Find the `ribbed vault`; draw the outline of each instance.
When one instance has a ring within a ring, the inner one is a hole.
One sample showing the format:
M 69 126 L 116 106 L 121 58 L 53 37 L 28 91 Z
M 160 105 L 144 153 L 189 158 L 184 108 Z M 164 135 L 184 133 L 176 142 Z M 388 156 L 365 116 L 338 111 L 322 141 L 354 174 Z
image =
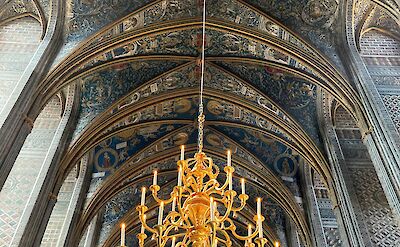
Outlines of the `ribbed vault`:
M 196 120 L 199 86 L 199 48 L 201 44 L 201 6 L 195 1 L 156 1 L 136 2 L 120 10 L 120 15 L 102 12 L 105 18 L 117 17 L 112 24 L 89 18 L 92 30 L 84 32 L 80 18 L 91 12 L 88 6 L 75 3 L 73 26 L 69 28 L 68 40 L 78 43 L 86 38 L 61 60 L 37 87 L 38 104 L 42 106 L 54 95 L 70 83 L 80 84 L 80 113 L 72 143 L 61 161 L 55 192 L 59 189 L 68 172 L 86 155 L 90 153 L 93 169 L 92 190 L 79 217 L 73 240 L 78 241 L 94 217 L 104 211 L 101 245 L 108 246 L 116 245 L 118 240 L 118 222 L 127 222 L 130 239 L 138 232 L 137 218 L 134 212 L 138 187 L 149 184 L 152 169 L 159 169 L 165 195 L 176 178 L 175 165 L 179 145 L 185 144 L 192 153 L 196 150 Z M 330 168 L 323 150 L 317 116 L 317 94 L 321 91 L 333 96 L 355 118 L 362 132 L 369 129 L 359 97 L 343 73 L 342 65 L 333 57 L 326 58 L 331 48 L 308 35 L 307 30 L 323 23 L 318 35 L 332 36 L 337 8 L 335 3 L 333 12 L 318 19 L 306 18 L 313 15 L 305 1 L 297 1 L 306 9 L 295 14 L 305 17 L 307 25 L 296 34 L 294 23 L 271 15 L 275 8 L 260 1 L 224 1 L 210 1 L 207 11 L 205 91 L 206 131 L 205 135 L 206 151 L 222 166 L 226 149 L 233 149 L 237 176 L 244 176 L 249 182 L 251 200 L 260 195 L 265 197 L 265 207 L 271 218 L 266 223 L 266 234 L 271 241 L 279 239 L 277 231 L 292 222 L 305 245 L 312 246 L 309 223 L 303 210 L 299 170 L 306 163 L 322 176 L 328 188 L 334 189 Z M 241 224 L 246 224 L 255 207 L 251 204 L 237 220 Z M 93 10 L 102 9 L 100 5 L 94 4 Z

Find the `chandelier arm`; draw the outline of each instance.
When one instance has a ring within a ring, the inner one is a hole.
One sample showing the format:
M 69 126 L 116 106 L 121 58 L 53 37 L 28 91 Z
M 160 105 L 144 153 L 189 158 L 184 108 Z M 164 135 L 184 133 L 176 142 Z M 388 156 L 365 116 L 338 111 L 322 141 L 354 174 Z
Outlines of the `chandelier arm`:
M 152 190 L 152 195 L 155 201 L 159 204 L 163 202 L 165 206 L 166 205 L 167 205 L 171 203 L 172 203 L 174 197 L 173 196 L 173 192 L 171 193 L 171 197 L 169 199 L 165 200 L 159 198 L 158 195 L 158 191 L 160 190 L 160 186 L 158 185 L 151 185 L 150 188 L 151 192 Z
M 211 241 L 210 246 L 213 247 L 213 242 L 214 244 L 215 240 L 217 237 L 216 232 L 217 234 L 218 225 L 217 227 L 218 222 L 214 220 L 215 221 L 211 221 L 208 223 L 210 228 L 211 228 L 211 236 L 209 240 Z
M 191 226 L 191 224 L 188 220 L 188 219 L 183 217 L 185 214 L 182 207 L 182 204 L 183 190 L 187 188 L 185 188 L 181 186 L 177 186 L 178 190 L 178 196 L 177 205 L 178 211 L 180 215 L 182 221 L 185 222 L 187 226 Z
M 207 193 L 208 191 L 213 189 L 218 185 L 218 181 L 215 179 L 210 179 L 204 186 L 203 191 L 201 191 Z
M 223 191 L 216 191 L 218 192 L 214 192 L 214 194 L 217 194 L 223 197 L 221 198 L 214 197 L 214 201 L 217 202 L 221 203 L 225 208 L 228 208 L 229 206 L 229 201 L 226 196 L 225 193 L 227 192 Z
M 169 235 L 170 231 L 171 233 L 171 230 L 175 228 L 175 226 L 170 225 L 172 226 L 168 226 L 164 232 L 163 237 L 164 238 L 166 239 L 166 243 L 169 239 L 172 239 L 174 237 L 180 237 L 185 235 L 185 233 L 180 233 L 172 235 Z
M 227 198 L 228 202 L 227 204 L 225 213 L 223 217 L 218 217 L 217 215 L 216 219 L 218 222 L 222 222 L 226 221 L 229 217 L 233 204 L 233 198 L 235 198 L 231 195 L 234 195 L 233 191 L 227 191 L 228 193 Z
M 139 247 L 144 247 L 144 244 L 146 237 L 147 239 L 147 235 L 144 233 L 139 233 L 138 235 L 137 233 L 137 237 L 139 241 Z
M 137 208 L 137 210 L 139 213 L 139 219 L 141 222 L 144 228 L 150 232 L 154 234 L 157 234 L 157 231 L 149 226 L 148 226 L 146 222 L 146 218 L 145 214 L 148 210 L 147 206 L 143 206 L 139 205 Z
M 255 240 L 256 244 L 257 242 L 257 247 L 264 247 L 267 242 L 267 239 L 263 238 L 258 238 L 256 239 Z
M 153 234 L 156 235 L 157 241 L 157 245 L 158 247 L 162 247 L 165 246 L 165 245 L 162 234 L 163 234 L 163 225 L 156 225 L 155 227 L 156 231 L 157 232 Z
M 169 222 L 169 224 L 174 226 L 175 227 L 180 227 L 180 223 L 182 222 L 182 217 L 180 217 L 180 214 L 174 211 L 170 211 L 172 212 L 169 212 L 165 220 L 163 221 L 168 222 Z M 178 218 L 178 219 L 176 222 L 175 219 Z
M 229 183 L 229 179 L 227 174 L 226 179 L 224 183 L 221 187 L 217 187 L 215 188 L 217 192 L 218 191 L 222 191 L 224 190 L 228 187 Z
M 218 238 L 220 237 L 215 238 L 219 241 L 217 242 L 221 242 L 223 243 L 228 247 L 230 247 L 232 244 L 232 242 L 229 235 L 226 231 L 220 231 L 225 238 L 226 239 Z
M 186 245 L 190 243 L 189 235 L 187 234 L 186 234 L 183 239 L 181 243 L 183 244 L 180 244 L 186 247 Z
M 243 210 L 246 205 L 246 203 L 249 198 L 250 197 L 246 194 L 240 194 L 239 197 L 240 201 L 241 199 L 241 203 L 240 207 L 237 208 L 233 207 L 232 210 L 233 212 L 237 212 Z
M 226 220 L 231 224 L 226 228 L 225 229 L 230 231 L 234 237 L 238 239 L 243 241 L 247 241 L 252 239 L 256 237 L 257 236 L 259 231 L 259 227 L 257 223 L 256 225 L 257 225 L 255 230 L 251 235 L 243 236 L 240 235 L 236 233 L 236 226 L 231 219 Z
M 190 192 L 191 194 L 192 192 L 197 190 L 196 184 L 196 180 L 191 174 L 187 179 L 186 177 L 184 184 L 185 190 L 189 190 Z M 189 188 L 192 187 L 192 189 Z

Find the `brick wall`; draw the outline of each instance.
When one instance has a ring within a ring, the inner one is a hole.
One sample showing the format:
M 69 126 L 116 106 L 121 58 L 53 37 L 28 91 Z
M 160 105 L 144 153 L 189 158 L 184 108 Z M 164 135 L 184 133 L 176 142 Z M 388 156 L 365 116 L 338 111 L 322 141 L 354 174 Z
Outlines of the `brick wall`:
M 349 190 L 350 196 L 355 197 L 360 206 L 355 208 L 356 214 L 360 213 L 357 220 L 363 222 L 365 226 L 373 246 L 385 247 L 400 246 L 400 228 L 396 223 L 377 175 L 367 149 L 361 140 L 361 136 L 359 131 L 352 122 L 351 116 L 341 107 L 336 111 L 335 118 L 341 128 L 336 130 L 340 145 L 342 151 L 345 159 L 346 168 L 342 171 L 344 175 L 351 178 L 353 189 Z M 347 125 L 346 120 L 352 123 Z M 362 212 L 357 212 L 359 210 Z
M 364 61 L 367 66 L 400 66 L 400 42 L 396 40 L 389 36 L 383 34 L 377 31 L 369 31 L 362 36 L 360 41 L 361 55 Z
M 377 31 L 369 31 L 363 35 L 360 41 L 361 53 L 362 56 L 400 56 L 400 42 L 389 36 L 383 34 Z
M 400 105 L 399 107 L 400 99 L 400 41 L 376 31 L 370 31 L 363 35 L 360 42 L 361 50 L 361 55 L 366 65 L 371 76 L 374 80 L 376 86 L 380 94 L 382 100 L 397 130 L 400 134 Z
M 23 72 L 29 63 L 35 52 L 40 42 L 40 38 L 42 30 L 39 22 L 29 17 L 25 17 L 11 22 L 0 27 L 0 113 L 15 86 L 18 82 Z
M 335 127 L 338 128 L 357 128 L 357 124 L 356 123 L 350 114 L 341 106 L 339 106 L 336 111 L 334 120 L 335 122 Z
M 40 247 L 48 247 L 57 246 L 58 241 L 60 237 L 63 227 L 69 227 L 64 225 L 64 223 L 68 210 L 74 210 L 69 208 L 70 202 L 72 197 L 77 179 L 77 170 L 75 167 L 69 174 L 65 180 L 62 186 L 58 195 L 56 204 L 53 210 L 45 231 Z
M 3 188 L 0 193 L 0 246 L 15 246 L 11 241 L 15 238 L 14 234 L 19 225 L 25 208 L 30 199 L 31 194 L 35 188 L 36 180 L 41 172 L 42 165 L 48 151 L 61 118 L 61 104 L 58 97 L 53 97 L 35 121 L 33 130 L 26 140 L 19 154 Z

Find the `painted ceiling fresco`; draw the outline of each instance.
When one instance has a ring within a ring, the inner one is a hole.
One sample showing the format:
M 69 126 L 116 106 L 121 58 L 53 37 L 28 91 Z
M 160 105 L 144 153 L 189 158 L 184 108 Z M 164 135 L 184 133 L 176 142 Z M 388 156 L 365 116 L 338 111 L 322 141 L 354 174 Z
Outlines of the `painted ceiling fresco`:
M 217 64 L 237 75 L 245 81 L 249 82 L 254 86 L 262 91 L 266 95 L 270 97 L 273 101 L 277 103 L 287 112 L 297 120 L 319 146 L 320 144 L 319 129 L 317 125 L 316 106 L 316 86 L 300 78 L 295 77 L 281 70 L 259 65 L 250 65 L 238 62 L 218 62 Z
M 200 69 L 197 63 L 202 41 L 201 29 L 190 27 L 124 39 L 119 38 L 154 25 L 152 32 L 169 21 L 199 17 L 202 7 L 199 1 L 186 0 L 178 1 L 149 1 L 73 0 L 69 7 L 72 15 L 67 42 L 79 42 L 91 36 L 86 46 L 99 48 L 91 58 L 79 64 L 79 70 L 87 72 L 84 77 L 79 79 L 81 87 L 80 117 L 74 137 L 76 141 L 98 117 L 118 117 L 100 130 L 98 135 L 108 137 L 93 148 L 93 174 L 85 209 L 92 208 L 91 200 L 96 200 L 104 187 L 121 178 L 116 185 L 126 188 L 105 201 L 102 231 L 99 243 L 106 242 L 118 222 L 137 205 L 138 188 L 149 181 L 137 180 L 150 174 L 156 168 L 166 170 L 175 168 L 177 158 L 172 154 L 180 144 L 197 144 L 197 131 L 194 122 L 197 116 Z M 281 22 L 325 54 L 341 69 L 334 47 L 334 31 L 337 24 L 338 4 L 333 0 L 269 1 L 209 0 L 206 13 L 213 23 L 225 23 L 240 30 L 232 33 L 219 27 L 208 28 L 206 32 L 205 109 L 206 117 L 205 146 L 222 153 L 229 148 L 234 150 L 234 155 L 253 166 L 254 172 L 238 166 L 237 174 L 251 179 L 266 191 L 273 191 L 267 182 L 257 180 L 258 174 L 275 177 L 297 206 L 303 207 L 299 179 L 299 168 L 302 164 L 302 159 L 294 149 L 287 147 L 295 141 L 282 126 L 295 126 L 304 131 L 317 146 L 321 147 L 316 113 L 317 85 L 288 72 L 283 68 L 292 68 L 317 79 L 319 75 L 284 48 L 238 33 L 241 29 L 259 34 L 267 40 L 272 39 L 284 42 L 311 55 L 315 52 L 300 39 L 279 24 Z M 285 213 L 270 196 L 256 187 L 250 189 L 252 198 L 263 194 L 265 206 L 268 213 L 267 223 L 275 229 L 285 229 Z M 172 153 L 170 157 L 146 167 L 139 166 L 147 159 L 161 152 Z M 261 65 L 257 61 L 269 61 L 282 69 Z M 134 231 L 127 236 L 131 246 L 135 246 Z M 116 42 L 102 50 L 101 43 L 112 40 Z M 121 20 L 107 29 L 101 29 L 117 19 Z M 222 167 L 225 161 L 216 157 L 215 162 Z M 135 129 L 136 125 L 151 123 L 147 127 Z M 126 178 L 123 171 L 132 171 Z M 169 177 L 159 183 L 171 181 Z M 231 123 L 226 126 L 216 123 Z M 105 31 L 94 36 L 100 30 Z M 267 17 L 263 12 L 274 18 Z
M 69 35 L 68 39 L 72 40 L 77 39 L 81 40 L 83 38 L 94 33 L 106 25 L 152 2 L 152 0 L 77 0 L 71 0 L 68 7 L 70 8 L 72 17 L 69 21 Z
M 132 40 L 127 43 L 121 44 L 97 56 L 92 60 L 86 64 L 82 65 L 81 69 L 87 69 L 96 65 L 102 64 L 113 59 L 120 59 L 126 57 L 144 55 L 171 55 L 190 56 L 195 57 L 199 56 L 199 48 L 202 37 L 200 28 L 192 28 L 178 31 L 172 31 L 145 37 L 137 40 Z M 307 73 L 314 74 L 313 71 L 298 60 L 284 51 L 266 44 L 252 40 L 243 36 L 233 34 L 215 30 L 206 30 L 206 48 L 205 46 L 206 57 L 215 56 L 245 57 L 272 61 L 305 71 Z
M 243 81 L 214 66 L 207 66 L 205 82 L 205 87 L 238 96 L 275 114 L 284 121 L 289 121 L 283 112 L 275 107 L 273 101 L 277 102 L 283 109 L 290 114 L 302 125 L 317 144 L 319 143 L 318 129 L 316 125 L 316 106 L 315 101 L 316 97 L 315 86 L 278 70 L 258 66 L 242 66 L 236 63 L 220 63 L 220 65 L 243 78 Z M 186 66 L 181 69 L 169 73 L 165 73 L 158 80 L 140 87 L 146 78 L 151 77 L 151 73 L 160 74 L 161 66 L 150 72 L 159 62 L 152 63 L 148 62 L 142 62 L 129 65 L 117 65 L 123 68 L 119 72 L 112 68 L 87 77 L 83 84 L 81 110 L 81 116 L 74 136 L 77 137 L 87 124 L 98 114 L 104 111 L 107 106 L 116 101 L 117 97 L 121 97 L 129 91 L 131 96 L 117 107 L 119 109 L 153 96 L 180 88 L 198 88 L 198 68 L 194 65 Z M 258 127 L 261 123 L 258 117 L 246 110 L 223 101 L 212 101 L 210 120 L 239 120 Z M 174 107 L 183 108 L 179 112 L 186 108 L 196 107 L 197 104 L 186 100 L 181 100 L 177 102 L 163 103 L 171 106 L 171 110 L 164 106 L 162 112 L 152 107 L 144 109 L 133 118 L 124 119 L 114 125 L 121 126 L 133 121 L 156 119 L 162 116 L 165 120 L 178 116 L 172 112 Z M 253 86 L 259 89 L 273 100 L 270 100 L 245 85 L 246 82 L 252 82 Z M 198 108 L 193 108 L 188 115 L 184 114 L 183 119 L 193 119 Z M 135 65 L 138 69 L 137 73 L 131 68 Z M 280 135 L 281 131 L 273 130 Z M 130 92 L 135 86 L 139 87 Z M 172 63 L 171 67 L 177 64 Z
M 94 74 L 89 75 L 81 79 L 81 103 L 79 120 L 76 131 L 78 133 L 98 114 L 102 112 L 114 102 L 126 94 L 139 85 L 150 80 L 159 75 L 183 63 L 178 61 L 163 61 L 157 60 L 153 61 L 149 60 L 145 61 L 140 61 L 118 64 L 108 67 Z
M 393 35 L 399 39 L 400 39 L 400 30 L 399 26 L 400 24 L 400 20 L 398 20 L 398 22 L 392 18 L 386 10 L 380 7 L 375 7 L 372 12 L 371 12 L 369 17 L 364 25 L 363 29 L 374 28 L 378 28 L 388 32 Z
M 386 1 L 356 0 L 354 6 L 354 26 L 357 31 L 361 34 L 365 31 L 371 28 L 376 28 L 388 33 L 398 39 L 400 38 L 400 32 L 399 28 L 400 22 L 400 9 L 398 4 L 394 1 L 390 0 Z
M 40 5 L 36 2 L 32 0 L 27 1 L 19 0 L 6 0 L 0 2 L 0 23 L 8 19 L 11 19 L 28 14 L 38 19 L 42 18 L 41 17 L 42 6 L 45 7 L 47 6 L 47 1 L 39 2 L 41 3 Z
M 279 24 L 242 2 L 234 0 L 224 0 L 222 1 L 210 1 L 208 4 L 207 15 L 211 18 L 220 19 L 228 23 L 237 24 L 277 37 L 287 42 L 294 44 L 299 48 L 304 50 L 308 53 L 314 53 L 309 49 L 299 39 L 283 28 Z M 108 29 L 105 33 L 95 37 L 88 45 L 97 43 L 103 40 L 117 35 L 121 33 L 139 29 L 151 24 L 162 23 L 168 20 L 192 17 L 199 17 L 201 7 L 197 1 L 184 0 L 186 1 L 157 1 L 138 12 L 133 12 L 124 19 Z M 162 53 L 167 55 L 172 53 L 198 56 L 198 52 L 191 48 L 200 44 L 200 34 L 195 32 L 189 33 L 181 33 L 173 32 L 157 37 L 146 38 L 124 45 L 96 58 L 94 62 L 107 60 L 114 58 L 130 55 Z M 218 54 L 225 53 L 231 55 L 243 55 L 247 56 L 273 60 L 283 63 L 287 63 L 294 67 L 299 66 L 299 62 L 292 59 L 278 50 L 269 48 L 265 45 L 250 41 L 234 35 L 222 34 L 215 33 L 215 31 L 209 31 L 212 40 L 209 40 L 213 49 L 215 45 L 220 43 L 218 39 L 223 39 L 222 49 Z M 102 1 L 106 3 L 97 4 L 103 8 L 108 5 L 107 1 Z M 66 44 L 66 49 L 74 47 Z M 76 5 L 78 6 L 85 5 L 84 2 Z M 106 13 L 118 12 L 118 9 Z M 66 55 L 67 51 L 59 53 Z M 102 2 L 100 1 L 89 1 L 92 2 Z M 227 43 L 232 41 L 232 45 Z M 336 54 L 332 57 L 336 58 Z
M 100 172 L 104 172 L 104 176 L 106 177 L 120 167 L 120 165 L 139 151 L 159 139 L 166 135 L 166 134 L 183 126 L 178 124 L 161 124 L 159 125 L 153 125 L 148 127 L 144 127 L 137 130 L 130 130 L 122 132 L 108 140 L 104 141 L 94 149 L 95 153 L 93 172 L 97 173 Z
M 171 125 L 165 125 L 155 128 L 151 127 L 137 131 L 128 131 L 101 143 L 95 148 L 94 171 L 96 175 L 92 180 L 92 185 L 101 186 L 100 180 L 104 181 L 108 176 L 117 170 L 122 163 L 138 165 L 144 157 L 150 157 L 158 152 L 174 148 L 182 144 L 187 145 L 191 144 L 195 145 L 197 141 L 197 131 L 191 126 L 184 127 L 176 134 L 166 137 L 165 131 L 173 131 L 179 128 Z M 301 198 L 298 179 L 299 156 L 282 144 L 256 132 L 243 129 L 211 126 L 205 129 L 205 146 L 219 149 L 222 153 L 229 148 L 233 150 L 235 156 L 246 159 L 251 163 L 255 162 L 244 152 L 250 152 L 260 159 L 266 167 L 279 177 L 296 197 Z M 100 239 L 100 243 L 104 242 L 120 220 L 138 204 L 138 190 L 142 185 L 149 186 L 151 182 L 151 176 L 153 169 L 172 170 L 176 168 L 177 154 L 169 158 L 138 171 L 125 182 L 134 184 L 118 194 L 106 203 L 103 218 L 103 224 Z M 273 200 L 258 189 L 249 185 L 249 194 L 253 199 L 263 194 L 264 199 L 264 206 L 269 213 L 267 220 L 268 224 L 274 229 L 284 229 L 284 212 Z M 216 164 L 222 169 L 226 161 L 218 157 L 213 157 Z M 162 178 L 158 181 L 162 184 L 175 179 L 176 175 L 169 177 Z M 146 176 L 150 176 L 143 184 L 137 184 L 136 180 Z M 245 171 L 237 167 L 237 175 L 242 176 L 247 176 Z M 131 160 L 141 149 L 147 149 L 141 155 Z M 227 139 L 224 135 L 229 136 L 243 148 Z M 234 186 L 236 190 L 240 188 L 239 182 L 235 180 Z M 132 241 L 136 241 L 134 237 L 128 238 Z M 187 156 L 194 155 L 190 151 Z M 250 200 L 248 205 L 254 206 Z M 265 190 L 269 186 L 262 186 Z M 99 172 L 104 174 L 99 176 Z
M 273 17 L 298 34 L 304 39 L 308 41 L 320 50 L 325 56 L 329 57 L 340 70 L 343 71 L 342 65 L 338 57 L 338 53 L 335 49 L 335 30 L 338 23 L 337 17 L 338 17 L 339 6 L 336 0 L 254 0 L 247 0 L 246 2 L 261 10 L 268 15 Z

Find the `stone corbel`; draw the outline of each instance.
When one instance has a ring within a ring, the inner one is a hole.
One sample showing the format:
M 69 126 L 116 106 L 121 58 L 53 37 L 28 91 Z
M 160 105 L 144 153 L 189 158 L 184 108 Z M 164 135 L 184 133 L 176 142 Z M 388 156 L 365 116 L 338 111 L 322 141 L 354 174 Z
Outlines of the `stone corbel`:
M 30 117 L 26 115 L 25 115 L 24 119 L 24 123 L 28 126 L 29 130 L 30 133 L 33 129 L 34 125 L 34 120 Z
M 57 202 L 58 196 L 57 195 L 53 193 L 49 193 L 49 197 L 48 195 L 50 201 L 53 201 L 55 204 Z
M 340 207 L 341 204 L 339 203 L 335 203 L 332 208 L 332 210 L 334 210 Z
M 362 130 L 361 134 L 361 138 L 364 143 L 366 137 L 371 134 L 372 134 L 373 130 L 373 128 L 371 127 L 366 130 Z

